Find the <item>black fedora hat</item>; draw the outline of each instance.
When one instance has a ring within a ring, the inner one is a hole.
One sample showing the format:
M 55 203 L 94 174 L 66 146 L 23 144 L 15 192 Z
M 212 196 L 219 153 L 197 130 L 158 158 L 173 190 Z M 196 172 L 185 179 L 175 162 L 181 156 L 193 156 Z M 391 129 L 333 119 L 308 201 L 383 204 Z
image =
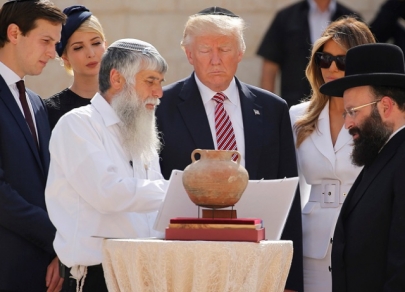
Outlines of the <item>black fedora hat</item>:
M 346 68 L 344 77 L 324 84 L 320 88 L 321 93 L 331 96 L 342 97 L 345 90 L 355 87 L 371 85 L 374 86 L 386 86 L 397 87 L 405 89 L 405 71 L 404 56 L 402 51 L 397 45 L 378 43 L 376 44 L 366 44 L 357 46 L 348 50 L 346 56 Z

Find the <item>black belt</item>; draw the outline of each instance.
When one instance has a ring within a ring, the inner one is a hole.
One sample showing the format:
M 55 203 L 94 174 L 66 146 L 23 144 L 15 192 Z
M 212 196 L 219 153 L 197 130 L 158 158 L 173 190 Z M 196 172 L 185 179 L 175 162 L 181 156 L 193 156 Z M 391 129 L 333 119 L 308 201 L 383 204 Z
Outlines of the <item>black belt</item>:
M 66 266 L 59 260 L 59 274 L 61 278 L 65 278 L 66 276 L 69 277 L 70 272 L 70 268 L 69 268 Z

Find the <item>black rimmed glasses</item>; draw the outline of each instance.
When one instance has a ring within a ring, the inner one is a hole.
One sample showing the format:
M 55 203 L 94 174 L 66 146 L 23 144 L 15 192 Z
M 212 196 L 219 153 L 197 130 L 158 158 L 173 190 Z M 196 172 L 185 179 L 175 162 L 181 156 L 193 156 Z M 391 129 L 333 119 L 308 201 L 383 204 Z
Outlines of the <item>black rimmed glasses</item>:
M 326 69 L 330 67 L 333 61 L 334 61 L 336 65 L 339 70 L 344 71 L 345 69 L 345 60 L 346 56 L 342 55 L 334 56 L 328 53 L 320 52 L 316 52 L 315 55 L 315 61 L 316 65 L 322 68 Z
M 367 106 L 372 105 L 377 103 L 382 100 L 381 99 L 359 106 L 348 109 L 345 109 L 344 113 L 342 114 L 344 119 L 345 119 L 347 115 L 353 118 L 355 117 L 358 110 Z

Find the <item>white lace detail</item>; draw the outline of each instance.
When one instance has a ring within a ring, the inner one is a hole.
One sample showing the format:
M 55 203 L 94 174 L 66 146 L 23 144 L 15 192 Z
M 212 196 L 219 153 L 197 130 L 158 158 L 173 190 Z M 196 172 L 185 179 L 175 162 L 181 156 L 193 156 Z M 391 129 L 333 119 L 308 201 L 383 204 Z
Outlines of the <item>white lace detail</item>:
M 103 265 L 108 291 L 196 291 L 230 291 L 234 292 L 251 291 L 283 291 L 291 262 L 293 249 L 291 241 L 263 241 L 259 243 L 239 242 L 182 241 L 146 240 L 110 240 L 104 240 L 103 247 Z

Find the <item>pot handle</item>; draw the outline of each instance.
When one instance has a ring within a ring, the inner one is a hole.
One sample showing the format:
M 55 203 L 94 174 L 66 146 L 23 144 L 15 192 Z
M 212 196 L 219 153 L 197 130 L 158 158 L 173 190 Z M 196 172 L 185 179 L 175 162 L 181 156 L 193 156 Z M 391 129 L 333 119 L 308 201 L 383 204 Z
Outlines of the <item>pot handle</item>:
M 241 158 L 241 157 L 240 153 L 236 150 L 232 150 L 232 156 L 231 156 L 232 158 L 233 154 L 237 154 L 238 156 L 237 161 L 234 163 L 237 163 L 239 166 Z
M 202 149 L 196 149 L 192 152 L 191 157 L 192 163 L 196 162 L 195 161 L 195 154 L 200 154 L 202 157 Z

